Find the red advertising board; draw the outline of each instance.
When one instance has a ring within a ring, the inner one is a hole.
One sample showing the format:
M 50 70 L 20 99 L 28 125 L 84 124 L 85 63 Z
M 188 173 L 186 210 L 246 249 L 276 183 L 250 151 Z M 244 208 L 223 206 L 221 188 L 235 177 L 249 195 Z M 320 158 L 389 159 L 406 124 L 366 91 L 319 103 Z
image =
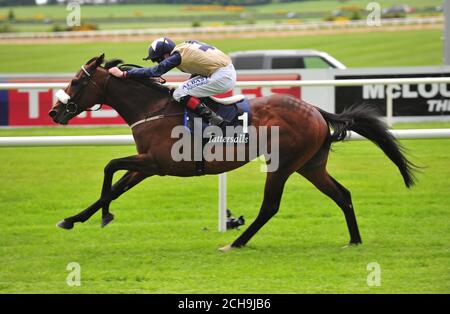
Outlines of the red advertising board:
M 13 126 L 38 126 L 53 125 L 54 123 L 47 114 L 55 101 L 53 98 L 55 90 L 29 90 L 10 90 L 8 96 L 8 125 Z M 71 120 L 69 124 L 78 125 L 96 125 L 119 124 L 123 124 L 124 122 L 118 115 L 116 112 L 109 107 L 105 106 L 99 111 L 94 111 L 84 112 Z
M 1 91 L 0 100 L 0 125 L 19 126 L 45 126 L 54 124 L 48 116 L 48 112 L 55 101 L 54 96 L 55 90 L 18 89 L 18 90 Z M 105 105 L 102 110 L 96 111 L 85 112 L 74 118 L 69 123 L 73 125 L 105 125 L 124 124 L 123 119 L 111 108 Z M 233 94 L 242 94 L 246 95 L 250 98 L 264 96 L 274 93 L 285 93 L 294 95 L 296 97 L 300 98 L 301 94 L 299 87 L 257 87 L 253 88 L 237 88 L 232 92 L 228 93 L 222 96 L 228 96 Z M 288 80 L 299 80 L 300 76 L 297 74 L 288 75 L 285 74 L 281 75 L 242 75 L 238 76 L 238 81 L 265 81 Z M 52 82 L 61 81 L 61 79 L 24 79 L 18 80 L 9 80 L 8 82 L 20 83 L 21 82 Z M 169 77 L 169 81 L 175 82 L 183 79 L 180 76 L 176 77 Z

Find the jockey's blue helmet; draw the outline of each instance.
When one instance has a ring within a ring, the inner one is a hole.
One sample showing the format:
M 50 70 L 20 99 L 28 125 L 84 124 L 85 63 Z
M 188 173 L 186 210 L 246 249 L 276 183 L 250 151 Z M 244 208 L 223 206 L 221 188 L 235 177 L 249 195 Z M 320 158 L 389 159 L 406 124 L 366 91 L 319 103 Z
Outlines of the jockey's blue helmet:
M 165 54 L 167 53 L 171 53 L 175 47 L 175 43 L 170 39 L 166 37 L 162 37 L 155 40 L 151 43 L 148 49 L 148 56 L 142 60 L 150 60 L 153 62 L 161 62 L 163 59 Z

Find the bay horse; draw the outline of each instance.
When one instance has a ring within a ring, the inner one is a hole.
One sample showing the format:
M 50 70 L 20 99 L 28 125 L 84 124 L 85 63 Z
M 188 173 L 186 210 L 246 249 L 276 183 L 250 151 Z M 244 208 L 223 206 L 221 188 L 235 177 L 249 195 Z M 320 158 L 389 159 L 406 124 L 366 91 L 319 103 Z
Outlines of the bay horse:
M 415 181 L 414 174 L 415 166 L 406 157 L 402 147 L 379 118 L 375 110 L 367 106 L 352 107 L 340 114 L 333 114 L 288 95 L 274 94 L 269 96 L 251 99 L 250 106 L 252 117 L 251 125 L 257 129 L 263 126 L 279 126 L 279 166 L 277 170 L 267 174 L 262 205 L 256 218 L 248 227 L 232 244 L 221 247 L 221 252 L 244 246 L 278 211 L 286 180 L 295 172 L 303 176 L 338 205 L 343 212 L 350 235 L 350 245 L 362 244 L 350 192 L 327 172 L 326 166 L 331 144 L 346 139 L 348 131 L 353 131 L 365 137 L 377 145 L 398 168 L 407 188 L 411 187 Z M 72 118 L 98 104 L 106 104 L 116 110 L 129 126 L 135 125 L 132 129 L 137 151 L 136 155 L 111 160 L 104 169 L 103 185 L 99 199 L 78 214 L 64 219 L 57 226 L 70 230 L 76 222 L 84 222 L 101 208 L 102 212 L 102 226 L 106 226 L 114 217 L 108 210 L 111 202 L 146 178 L 156 175 L 165 175 L 186 177 L 198 175 L 194 161 L 174 161 L 171 157 L 171 147 L 177 139 L 171 138 L 171 129 L 183 123 L 182 106 L 173 99 L 169 88 L 157 83 L 146 84 L 132 79 L 121 79 L 111 76 L 107 69 L 118 64 L 101 66 L 104 62 L 104 55 L 90 59 L 76 74 L 64 91 L 67 97 L 66 101 L 57 100 L 48 114 L 56 124 L 67 124 Z M 246 164 L 249 160 L 243 161 L 205 161 L 204 174 L 217 174 L 233 170 Z M 113 185 L 113 174 L 120 170 L 128 171 Z M 136 125 L 137 121 L 146 121 Z

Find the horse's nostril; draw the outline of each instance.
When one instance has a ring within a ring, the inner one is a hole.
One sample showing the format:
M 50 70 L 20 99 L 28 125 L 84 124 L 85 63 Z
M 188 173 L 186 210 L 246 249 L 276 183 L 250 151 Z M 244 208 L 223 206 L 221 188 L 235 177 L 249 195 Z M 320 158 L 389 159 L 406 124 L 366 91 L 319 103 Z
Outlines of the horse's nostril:
M 51 118 L 55 118 L 57 114 L 57 111 L 55 110 L 51 110 L 49 111 L 49 115 Z

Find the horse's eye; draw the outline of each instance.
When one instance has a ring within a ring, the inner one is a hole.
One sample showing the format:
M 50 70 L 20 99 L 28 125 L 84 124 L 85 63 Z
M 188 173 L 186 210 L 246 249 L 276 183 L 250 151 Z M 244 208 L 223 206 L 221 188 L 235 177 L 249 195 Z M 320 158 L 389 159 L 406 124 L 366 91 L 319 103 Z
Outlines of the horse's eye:
M 75 79 L 73 81 L 72 79 L 71 85 L 73 86 L 77 86 L 79 84 L 79 80 Z

